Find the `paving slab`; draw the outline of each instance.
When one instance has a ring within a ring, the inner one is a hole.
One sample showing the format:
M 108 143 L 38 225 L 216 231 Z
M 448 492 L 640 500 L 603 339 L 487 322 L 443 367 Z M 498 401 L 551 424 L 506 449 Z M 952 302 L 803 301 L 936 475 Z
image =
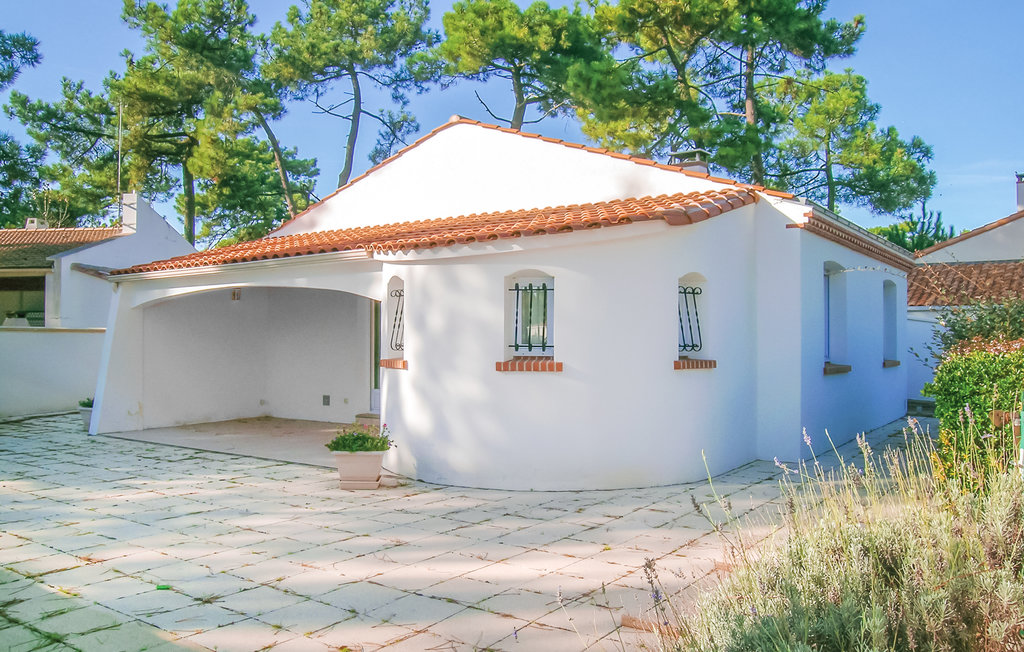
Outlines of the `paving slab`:
M 334 425 L 280 423 L 276 420 L 250 420 L 134 434 L 134 439 L 84 435 L 76 413 L 0 423 L 0 641 L 10 649 L 30 649 L 45 641 L 55 650 L 258 650 L 415 650 L 633 649 L 654 644 L 644 634 L 619 628 L 623 614 L 643 615 L 653 604 L 643 564 L 654 559 L 664 592 L 689 605 L 698 587 L 717 578 L 726 546 L 709 521 L 727 517 L 715 496 L 727 499 L 734 515 L 749 515 L 743 541 L 758 542 L 775 531 L 781 469 L 757 461 L 703 483 L 618 491 L 518 492 L 445 487 L 404 480 L 400 486 L 362 492 L 342 491 L 316 439 L 333 434 Z M 876 449 L 903 424 L 892 424 L 868 435 Z M 848 459 L 857 457 L 853 444 L 839 448 Z M 818 457 L 825 464 L 835 464 L 832 453 Z M 286 452 L 306 446 L 301 455 Z

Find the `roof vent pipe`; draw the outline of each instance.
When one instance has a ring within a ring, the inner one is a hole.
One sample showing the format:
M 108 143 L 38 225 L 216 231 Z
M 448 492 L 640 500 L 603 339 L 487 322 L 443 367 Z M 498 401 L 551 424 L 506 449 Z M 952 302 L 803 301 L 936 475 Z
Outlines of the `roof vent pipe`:
M 1024 174 L 1020 173 L 1016 173 L 1016 186 L 1017 212 L 1024 211 Z
M 708 163 L 710 159 L 710 154 L 706 150 L 700 149 L 693 149 L 674 152 L 669 153 L 669 164 L 674 165 L 682 169 L 699 173 L 707 174 L 709 171 Z

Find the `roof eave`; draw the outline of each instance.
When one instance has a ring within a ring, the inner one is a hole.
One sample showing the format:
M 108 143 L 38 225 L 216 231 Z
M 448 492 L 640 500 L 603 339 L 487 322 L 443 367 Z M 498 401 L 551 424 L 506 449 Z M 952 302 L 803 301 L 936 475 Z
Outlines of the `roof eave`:
M 330 261 L 341 262 L 373 259 L 371 252 L 362 249 L 337 252 L 330 252 L 229 263 L 224 263 L 142 272 L 117 274 L 116 270 L 107 276 L 107 280 L 114 283 L 142 281 L 172 278 L 183 278 L 221 274 L 238 270 L 261 269 L 272 269 L 278 267 L 293 267 L 301 265 L 318 264 Z

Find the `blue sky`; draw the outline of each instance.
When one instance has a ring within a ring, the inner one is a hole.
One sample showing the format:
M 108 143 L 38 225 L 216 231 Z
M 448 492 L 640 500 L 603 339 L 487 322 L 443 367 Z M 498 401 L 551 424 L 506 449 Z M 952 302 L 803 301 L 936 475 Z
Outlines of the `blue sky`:
M 933 165 L 939 180 L 928 208 L 942 211 L 944 221 L 960 230 L 979 226 L 1015 212 L 1014 172 L 1024 172 L 1024 78 L 1019 71 L 1024 52 L 1019 26 L 1024 25 L 1024 3 L 1019 0 L 988 0 L 968 6 L 946 0 L 831 0 L 827 14 L 845 20 L 862 13 L 868 27 L 855 56 L 832 63 L 834 69 L 852 68 L 869 79 L 869 96 L 882 106 L 879 124 L 895 126 L 905 138 L 917 134 L 934 147 Z M 122 70 L 121 50 L 142 51 L 140 38 L 121 22 L 119 0 L 35 0 L 28 2 L 1 0 L 4 5 L 0 28 L 10 32 L 27 31 L 40 40 L 44 63 L 22 75 L 14 87 L 34 98 L 55 99 L 62 75 L 83 80 L 95 90 L 110 69 Z M 335 118 L 314 115 L 307 105 L 295 103 L 276 129 L 282 143 L 318 160 L 322 175 L 316 192 L 321 196 L 331 192 L 342 162 L 345 123 Z M 421 134 L 442 123 L 453 113 L 493 123 L 472 93 L 478 89 L 495 109 L 509 107 L 506 88 L 463 84 L 442 93 L 436 91 L 414 98 L 411 108 L 421 123 Z M 278 0 L 250 0 L 259 21 L 257 29 L 268 31 L 292 3 Z M 578 127 L 570 122 L 548 120 L 524 129 L 555 137 L 582 142 Z M 876 226 L 893 220 L 846 207 L 842 215 L 865 226 Z M 374 140 L 373 129 L 365 130 L 356 159 L 357 173 L 368 167 L 367 154 Z M 432 22 L 438 25 L 450 2 L 432 4 Z M 0 127 L 20 135 L 20 126 L 1 116 Z

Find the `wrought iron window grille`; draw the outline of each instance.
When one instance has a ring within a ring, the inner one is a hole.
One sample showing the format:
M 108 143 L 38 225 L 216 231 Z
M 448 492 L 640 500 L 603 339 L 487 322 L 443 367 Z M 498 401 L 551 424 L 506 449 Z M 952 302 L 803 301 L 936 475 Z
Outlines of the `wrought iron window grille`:
M 522 286 L 517 281 L 509 291 L 515 295 L 515 305 L 513 335 L 513 343 L 508 346 L 516 352 L 543 353 L 553 352 L 553 344 L 550 340 L 549 325 L 549 305 L 555 288 L 547 283 L 535 284 L 531 282 Z
M 702 294 L 702 288 L 695 286 L 678 286 L 678 299 L 679 341 L 678 350 L 680 355 L 702 350 L 702 340 L 697 302 L 697 297 Z
M 394 351 L 404 351 L 404 289 L 396 289 L 389 292 L 394 308 L 390 336 L 389 347 Z

